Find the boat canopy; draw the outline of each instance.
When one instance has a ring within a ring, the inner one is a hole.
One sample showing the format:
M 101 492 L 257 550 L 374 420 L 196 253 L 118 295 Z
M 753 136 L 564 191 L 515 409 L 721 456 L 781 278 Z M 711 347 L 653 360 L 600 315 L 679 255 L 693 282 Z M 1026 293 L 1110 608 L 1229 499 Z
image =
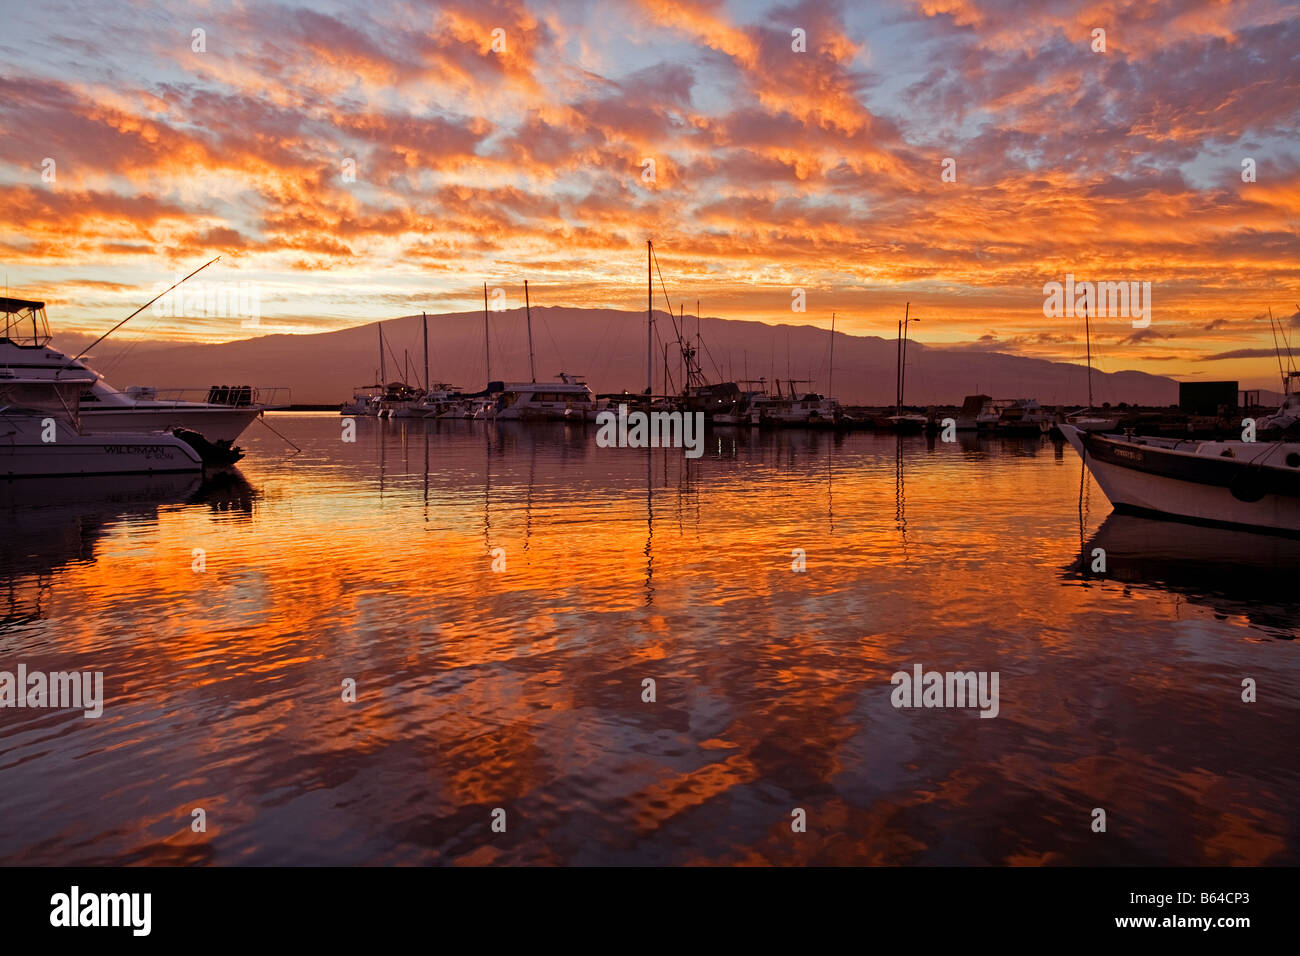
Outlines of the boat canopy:
M 44 347 L 51 340 L 46 315 L 44 302 L 6 297 L 0 297 L 0 315 L 3 319 L 3 330 L 0 334 L 0 343 L 10 343 L 23 347 Z

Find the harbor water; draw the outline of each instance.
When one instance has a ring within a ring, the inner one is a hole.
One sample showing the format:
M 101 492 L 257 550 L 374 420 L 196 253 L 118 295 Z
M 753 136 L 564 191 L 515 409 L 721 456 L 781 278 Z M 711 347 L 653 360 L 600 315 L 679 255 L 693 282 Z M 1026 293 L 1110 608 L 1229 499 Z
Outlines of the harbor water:
M 303 448 L 298 454 L 258 423 L 239 440 L 250 454 L 229 476 L 0 483 L 0 671 L 103 672 L 103 715 L 66 708 L 0 708 L 0 862 L 7 864 L 1300 864 L 1300 764 L 1293 738 L 1300 714 L 1299 544 L 1283 539 L 1115 515 L 1072 451 L 1044 439 L 943 441 L 852 432 L 713 430 L 698 460 L 676 449 L 598 448 L 594 426 L 357 420 L 354 442 L 337 414 L 280 412 L 267 420 Z M 897 706 L 895 674 L 921 671 L 997 673 L 997 714 L 971 706 Z

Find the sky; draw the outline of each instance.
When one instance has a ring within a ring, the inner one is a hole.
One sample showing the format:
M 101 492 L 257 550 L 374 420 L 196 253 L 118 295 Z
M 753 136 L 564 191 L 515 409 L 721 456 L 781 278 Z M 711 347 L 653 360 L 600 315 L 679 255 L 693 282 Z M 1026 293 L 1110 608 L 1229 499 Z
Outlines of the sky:
M 1279 388 L 1269 308 L 1290 340 L 1300 336 L 1300 8 L 1286 2 L 1046 2 L 949 0 L 779 3 L 702 0 L 456 0 L 444 3 L 176 3 L 0 0 L 0 266 L 10 295 L 46 300 L 54 334 L 96 335 L 206 260 L 223 257 L 197 278 L 215 288 L 254 290 L 258 316 L 144 313 L 118 336 L 196 342 L 332 330 L 397 316 L 480 308 L 485 284 L 520 306 L 526 278 L 534 304 L 645 309 L 647 238 L 657 251 L 656 301 L 714 316 L 836 327 L 844 332 L 893 336 L 905 307 L 926 344 L 1079 362 L 1085 354 L 1083 318 L 1044 315 L 1045 283 L 1078 280 L 1150 283 L 1150 324 L 1093 313 L 1092 347 L 1098 367 Z

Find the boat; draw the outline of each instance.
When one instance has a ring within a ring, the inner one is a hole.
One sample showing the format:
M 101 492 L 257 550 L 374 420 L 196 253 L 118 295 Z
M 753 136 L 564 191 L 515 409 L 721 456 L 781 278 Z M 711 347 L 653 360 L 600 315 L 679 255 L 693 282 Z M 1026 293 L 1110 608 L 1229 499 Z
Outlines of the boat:
M 797 380 L 787 380 L 783 390 L 781 380 L 776 379 L 776 395 L 763 393 L 755 395 L 750 402 L 750 425 L 762 427 L 815 427 L 832 425 L 841 417 L 838 402 L 819 393 L 811 392 L 799 393 L 794 386 L 808 383 Z
M 1116 510 L 1125 513 L 1162 516 L 1217 526 L 1246 528 L 1300 535 L 1300 442 L 1259 442 L 1176 439 L 1090 432 L 1065 423 L 1059 427 Z
M 597 403 L 594 395 L 581 377 L 562 372 L 557 375 L 558 381 L 550 383 L 503 383 L 491 416 L 498 420 L 550 420 L 559 421 L 586 420 L 588 413 L 594 411 Z
M 340 403 L 340 414 L 347 416 L 360 416 L 377 417 L 379 413 L 379 403 L 383 390 L 383 386 L 376 384 L 359 386 L 355 387 L 352 400 Z
M 1002 408 L 993 430 L 997 435 L 1010 437 L 1023 436 L 1040 436 L 1050 431 L 1054 423 L 1050 414 L 1033 399 L 1018 399 L 1011 401 Z
M 1091 358 L 1090 317 L 1086 306 L 1084 310 L 1087 372 L 1088 405 L 1064 417 L 1064 422 L 1086 432 L 1107 432 L 1116 430 L 1119 422 L 1118 418 L 1097 414 L 1094 408 L 1092 378 L 1093 369 Z M 1050 432 L 1054 438 L 1061 431 L 1054 422 Z
M 463 398 L 462 391 L 459 387 L 446 383 L 434 383 L 423 395 L 419 401 L 405 405 L 393 411 L 393 418 L 411 418 L 436 419 L 444 416 L 462 404 Z
M 954 420 L 956 431 L 979 431 L 983 422 L 988 421 L 995 422 L 997 416 L 992 411 L 992 400 L 990 396 L 979 394 L 965 396 L 963 403 Z
M 81 376 L 83 387 L 71 400 L 77 405 L 81 430 L 86 434 L 162 431 L 182 427 L 201 433 L 213 441 L 235 441 L 250 424 L 268 409 L 287 407 L 288 388 L 260 388 L 247 385 L 213 385 L 205 387 L 166 389 L 141 385 L 120 391 L 82 360 L 82 356 L 70 357 L 53 346 L 44 302 L 6 297 L 0 299 L 0 318 L 4 319 L 0 336 L 0 374 L 51 381 L 70 381 L 70 372 Z
M 908 323 L 921 321 L 910 317 L 910 301 L 905 306 L 905 318 L 898 321 L 898 334 L 896 354 L 896 401 L 894 407 L 894 414 L 879 419 L 877 424 L 888 430 L 901 434 L 918 434 L 924 432 L 928 424 L 928 419 L 925 415 L 904 412 L 903 407 L 905 389 L 906 355 L 908 340 Z
M 87 433 L 82 428 L 76 397 L 97 380 L 96 374 L 83 368 L 69 368 L 55 378 L 18 374 L 12 369 L 0 369 L 0 478 L 15 478 L 203 472 L 207 453 L 211 464 L 231 464 L 243 455 L 227 441 L 211 442 L 191 430 Z

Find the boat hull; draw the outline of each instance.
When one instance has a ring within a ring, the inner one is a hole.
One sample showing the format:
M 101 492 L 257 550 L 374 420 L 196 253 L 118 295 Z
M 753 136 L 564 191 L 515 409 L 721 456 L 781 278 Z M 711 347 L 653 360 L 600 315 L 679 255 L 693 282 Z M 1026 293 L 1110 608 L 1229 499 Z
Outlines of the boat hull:
M 0 478 L 19 478 L 69 476 L 151 474 L 202 472 L 203 462 L 196 451 L 180 439 L 168 434 L 79 435 L 70 434 L 48 443 L 21 436 L 0 437 Z
M 98 435 L 121 433 L 145 433 L 183 427 L 200 433 L 212 441 L 235 441 L 262 411 L 256 407 L 235 407 L 194 404 L 159 404 L 138 403 L 134 405 L 92 409 L 82 408 L 80 415 L 83 434 Z
M 1300 475 L 1259 475 L 1263 470 L 1242 463 L 1192 455 L 1174 455 L 1160 449 L 1147 449 L 1085 433 L 1067 424 L 1060 427 L 1116 510 L 1132 514 L 1169 516 L 1201 524 L 1275 531 L 1300 535 L 1300 496 L 1287 492 L 1287 480 Z

